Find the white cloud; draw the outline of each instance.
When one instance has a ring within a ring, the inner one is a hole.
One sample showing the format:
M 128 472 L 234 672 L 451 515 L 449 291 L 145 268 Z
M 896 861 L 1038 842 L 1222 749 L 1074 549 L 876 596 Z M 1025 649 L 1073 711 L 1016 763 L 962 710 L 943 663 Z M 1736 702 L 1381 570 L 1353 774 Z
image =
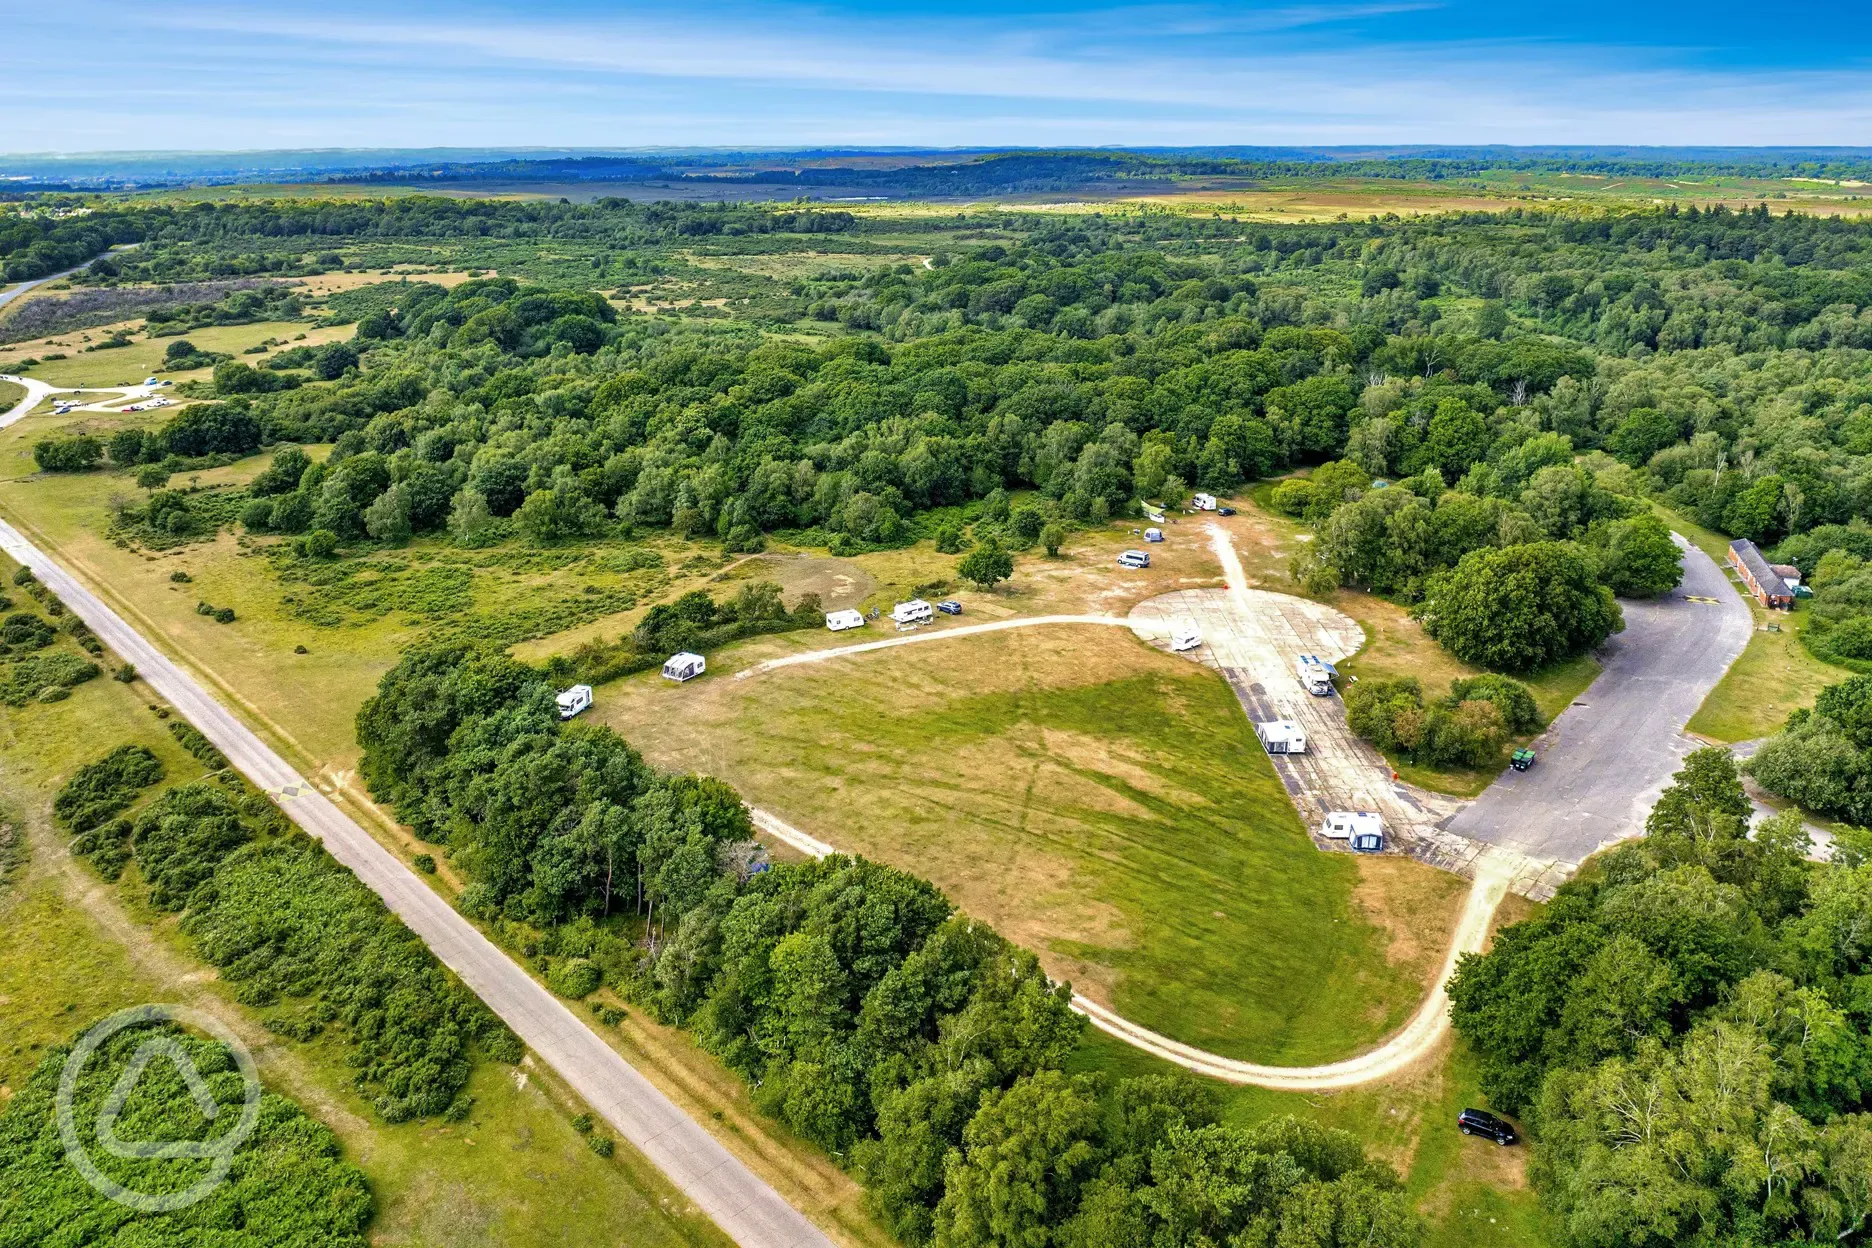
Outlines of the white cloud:
M 200 4 L 178 12 L 105 3 L 87 11 L 98 41 L 86 54 L 104 65 L 130 54 L 134 72 L 88 75 L 82 87 L 47 99 L 43 84 L 15 79 L 0 89 L 6 148 L 327 144 L 1270 143 L 1862 143 L 1872 120 L 1872 88 L 1860 72 L 1729 72 L 1688 66 L 1670 52 L 1509 41 L 1323 44 L 1318 29 L 1428 8 L 1415 0 L 1261 9 L 1139 5 L 1016 20 L 849 17 L 811 10 L 686 13 L 614 10 L 600 21 L 547 10 L 520 15 L 457 8 L 430 16 Z M 27 57 L 72 29 L 70 12 L 15 30 Z M 186 73 L 141 69 L 158 58 L 188 61 Z

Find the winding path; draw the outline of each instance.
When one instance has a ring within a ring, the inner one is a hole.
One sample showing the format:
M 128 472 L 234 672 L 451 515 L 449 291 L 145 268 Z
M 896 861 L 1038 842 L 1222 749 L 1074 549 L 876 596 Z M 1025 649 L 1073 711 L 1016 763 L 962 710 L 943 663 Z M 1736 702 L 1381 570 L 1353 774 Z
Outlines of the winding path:
M 56 387 L 42 381 L 21 376 L 0 374 L 0 380 L 22 386 L 26 391 L 25 398 L 0 415 L 0 429 L 4 429 L 21 419 L 31 411 L 47 396 L 57 393 L 110 393 L 117 397 L 99 400 L 74 407 L 74 411 L 109 411 L 123 403 L 142 401 L 160 392 L 158 387 L 145 385 L 115 386 Z
M 562 1002 L 547 991 L 372 836 L 309 783 L 199 683 L 68 572 L 6 522 L 0 520 L 0 549 L 30 569 L 121 658 L 134 664 L 140 676 L 231 760 L 235 767 L 374 892 L 474 992 L 623 1137 L 642 1152 L 685 1195 L 737 1243 L 748 1248 L 831 1248 L 831 1240 L 602 1040 Z

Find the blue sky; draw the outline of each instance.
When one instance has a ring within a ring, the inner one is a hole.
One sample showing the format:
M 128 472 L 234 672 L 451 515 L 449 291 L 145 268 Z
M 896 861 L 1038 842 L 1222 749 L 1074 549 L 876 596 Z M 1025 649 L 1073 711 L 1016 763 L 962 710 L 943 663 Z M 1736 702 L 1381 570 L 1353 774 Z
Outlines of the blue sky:
M 9 71 L 0 84 L 0 152 L 371 146 L 903 144 L 907 145 L 1416 143 L 1872 144 L 1872 5 L 1834 0 L 1771 4 L 1517 0 L 1299 0 L 1293 3 L 1073 3 L 1026 0 L 891 0 L 683 5 L 560 0 L 296 5 L 227 0 L 182 4 L 111 0 L 0 0 Z

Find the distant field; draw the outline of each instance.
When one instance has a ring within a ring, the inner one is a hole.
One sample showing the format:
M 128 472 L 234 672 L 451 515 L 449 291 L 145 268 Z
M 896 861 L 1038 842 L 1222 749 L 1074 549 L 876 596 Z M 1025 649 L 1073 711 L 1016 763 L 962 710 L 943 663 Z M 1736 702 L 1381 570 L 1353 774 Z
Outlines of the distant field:
M 1209 671 L 1149 648 L 1123 630 L 1065 626 L 983 635 L 732 680 L 727 670 L 794 645 L 781 638 L 714 655 L 715 670 L 700 683 L 670 687 L 653 672 L 601 689 L 598 712 L 662 766 L 704 771 L 735 783 L 748 799 L 827 841 L 931 878 L 970 912 L 1041 954 L 1051 971 L 1145 1025 L 1230 1056 L 1297 1064 L 1355 1053 L 1401 1023 L 1421 998 L 1427 973 L 1440 960 L 1465 882 L 1406 860 L 1363 861 L 1314 849 L 1228 686 Z
M 291 346 L 351 337 L 350 327 L 314 329 L 308 323 L 283 321 L 202 328 L 177 337 L 137 338 L 130 346 L 89 352 L 83 348 L 110 336 L 112 326 L 56 334 L 50 338 L 12 344 L 0 349 L 0 367 L 14 367 L 8 363 L 36 357 L 40 362 L 17 372 L 59 387 L 134 384 L 155 373 L 173 381 L 208 377 L 209 369 L 171 373 L 161 367 L 168 345 L 183 338 L 204 351 L 224 353 L 251 365 L 262 362 L 271 352 L 245 355 L 246 349 L 272 337 Z M 65 359 L 49 360 L 47 354 L 64 354 Z M 142 322 L 125 322 L 123 328 L 138 326 Z

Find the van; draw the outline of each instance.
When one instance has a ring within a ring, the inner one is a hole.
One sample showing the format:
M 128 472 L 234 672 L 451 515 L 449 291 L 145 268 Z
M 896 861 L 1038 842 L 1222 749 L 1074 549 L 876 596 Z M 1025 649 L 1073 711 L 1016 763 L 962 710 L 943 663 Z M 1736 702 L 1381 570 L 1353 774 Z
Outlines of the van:
M 1307 692 L 1315 696 L 1330 696 L 1334 690 L 1332 679 L 1337 673 L 1333 665 L 1325 662 L 1312 654 L 1304 654 L 1296 657 L 1295 664 L 1296 677 Z
M 1173 626 L 1170 636 L 1171 649 L 1175 652 L 1185 652 L 1199 647 L 1202 643 L 1200 633 L 1193 621 L 1181 620 Z
M 1135 569 L 1149 568 L 1150 564 L 1150 557 L 1146 552 L 1139 550 L 1128 550 L 1117 556 L 1117 563 L 1123 567 Z

